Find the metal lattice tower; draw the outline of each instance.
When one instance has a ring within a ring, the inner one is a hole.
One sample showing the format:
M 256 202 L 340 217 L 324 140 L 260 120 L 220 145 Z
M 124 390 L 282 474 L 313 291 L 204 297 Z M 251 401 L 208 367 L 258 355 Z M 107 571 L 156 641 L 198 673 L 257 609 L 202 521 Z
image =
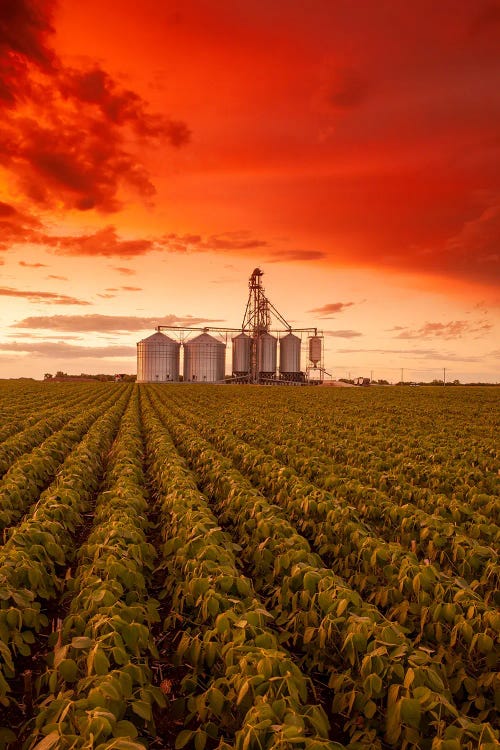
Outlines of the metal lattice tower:
M 261 335 L 269 330 L 271 319 L 268 300 L 265 296 L 261 280 L 263 275 L 261 269 L 255 268 L 249 280 L 249 295 L 242 325 L 242 329 L 248 330 L 252 340 L 251 341 L 250 373 L 252 382 L 257 382 L 260 368 L 258 360 L 259 358 L 259 347 L 258 342 Z
M 275 308 L 265 295 L 261 280 L 264 272 L 259 268 L 255 268 L 249 280 L 249 295 L 242 325 L 242 330 L 247 330 L 251 338 L 251 351 L 250 366 L 251 382 L 255 383 L 259 382 L 259 374 L 261 370 L 259 359 L 261 348 L 259 344 L 259 339 L 268 332 L 271 324 L 271 312 L 287 330 L 291 330 L 291 326 Z

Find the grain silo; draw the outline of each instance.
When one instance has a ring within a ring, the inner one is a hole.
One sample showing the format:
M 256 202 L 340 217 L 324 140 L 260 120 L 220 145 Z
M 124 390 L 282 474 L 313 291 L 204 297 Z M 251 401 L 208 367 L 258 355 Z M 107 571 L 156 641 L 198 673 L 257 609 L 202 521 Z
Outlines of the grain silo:
M 266 332 L 259 334 L 257 340 L 257 369 L 260 376 L 269 377 L 273 378 L 276 372 L 277 356 L 277 338 Z
M 291 333 L 288 333 L 280 339 L 280 349 L 279 360 L 280 378 L 287 380 L 297 380 L 300 372 L 300 362 L 301 342 L 300 338 Z
M 180 343 L 173 340 L 161 332 L 157 332 L 137 343 L 137 382 L 141 383 L 160 382 L 174 382 L 179 380 Z
M 313 364 L 316 368 L 321 361 L 322 357 L 322 338 L 316 335 L 309 338 L 309 359 Z
M 242 333 L 232 338 L 232 372 L 234 376 L 239 377 L 247 376 L 250 372 L 251 360 L 251 345 L 252 341 L 249 335 Z
M 223 381 L 225 376 L 225 344 L 205 332 L 184 343 L 184 382 L 212 382 Z

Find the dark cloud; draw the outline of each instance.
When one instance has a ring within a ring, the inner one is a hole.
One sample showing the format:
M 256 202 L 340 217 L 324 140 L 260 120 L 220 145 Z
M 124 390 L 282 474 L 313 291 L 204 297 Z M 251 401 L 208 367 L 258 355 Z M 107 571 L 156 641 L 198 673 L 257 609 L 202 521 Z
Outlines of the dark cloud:
M 74 99 L 81 103 L 94 106 L 101 114 L 105 121 L 121 126 L 129 124 L 137 134 L 143 137 L 164 138 L 170 141 L 171 145 L 178 147 L 188 142 L 190 138 L 190 132 L 184 123 L 177 121 L 173 121 L 158 114 L 152 114 L 147 111 L 144 100 L 133 91 L 121 88 L 106 71 L 96 67 L 90 70 L 81 70 L 67 69 L 61 81 L 61 94 L 68 99 Z
M 19 265 L 23 267 L 34 268 L 46 268 L 48 264 L 38 263 L 32 263 L 23 261 L 19 261 Z
M 84 211 L 95 208 L 103 212 L 114 212 L 122 206 L 117 196 L 120 186 L 125 183 L 132 187 L 144 198 L 149 198 L 156 193 L 147 173 L 134 156 L 123 149 L 121 136 L 111 127 L 106 127 L 75 104 L 75 113 L 60 117 L 54 112 L 47 126 L 44 119 L 26 117 L 13 123 L 7 122 L 0 126 L 0 136 L 5 144 L 0 157 L 0 163 L 17 176 L 20 187 L 32 201 L 44 207 L 51 207 L 61 201 L 66 207 Z
M 41 222 L 36 218 L 20 210 L 9 204 L 0 201 L 0 250 L 7 250 L 14 244 L 20 244 L 30 242 L 37 242 L 39 237 L 42 226 Z
M 7 287 L 0 287 L 0 296 L 14 297 L 27 299 L 31 302 L 65 305 L 89 305 L 89 302 L 69 296 L 51 292 L 29 290 L 20 290 Z
M 75 359 L 86 358 L 132 357 L 136 355 L 136 348 L 131 346 L 86 347 L 69 344 L 62 342 L 42 342 L 4 342 L 0 343 L 0 350 L 9 352 L 28 353 L 32 356 L 39 357 L 51 357 Z
M 328 303 L 320 307 L 311 309 L 307 312 L 318 313 L 322 316 L 327 316 L 335 314 L 342 312 L 347 308 L 354 305 L 354 302 L 338 302 L 334 303 Z
M 393 338 L 402 339 L 427 339 L 431 338 L 454 339 L 461 338 L 465 335 L 475 335 L 480 337 L 489 333 L 493 327 L 493 324 L 486 320 L 474 322 L 458 320 L 445 323 L 438 322 L 434 323 L 427 322 L 419 328 L 414 330 L 406 328 L 397 327 L 393 330 L 398 330 L 397 335 Z
M 95 208 L 104 212 L 116 211 L 121 204 L 118 194 L 122 185 L 131 188 L 147 200 L 154 194 L 155 189 L 138 155 L 142 149 L 167 143 L 177 148 L 189 142 L 190 134 L 186 125 L 160 114 L 151 113 L 145 100 L 136 93 L 119 85 L 107 72 L 98 66 L 83 70 L 65 67 L 51 48 L 52 16 L 55 3 L 48 0 L 4 0 L 0 5 L 0 112 L 3 116 L 0 125 L 0 164 L 12 174 L 27 197 L 44 207 L 63 206 L 83 211 Z
M 3 0 L 0 4 L 0 105 L 9 108 L 15 106 L 18 101 L 24 99 L 29 93 L 29 72 L 31 66 L 46 73 L 54 70 L 55 56 L 49 45 L 50 37 L 53 32 L 52 15 L 55 3 L 48 0 Z
M 11 327 L 25 329 L 42 329 L 69 332 L 101 332 L 124 333 L 150 330 L 159 325 L 165 325 L 182 327 L 187 326 L 197 326 L 201 324 L 220 323 L 224 321 L 218 320 L 201 318 L 188 315 L 183 317 L 172 315 L 156 317 L 118 316 L 96 314 L 70 315 L 34 316 L 25 318 Z

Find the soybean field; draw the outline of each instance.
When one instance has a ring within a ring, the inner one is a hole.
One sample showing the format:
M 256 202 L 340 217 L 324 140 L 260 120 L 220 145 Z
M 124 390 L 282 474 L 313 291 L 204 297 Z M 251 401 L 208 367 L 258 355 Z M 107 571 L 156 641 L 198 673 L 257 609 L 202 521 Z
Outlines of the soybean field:
M 205 750 L 491 750 L 500 747 L 500 610 L 499 387 L 292 388 L 201 385 L 0 381 L 0 748 L 31 750 L 138 750 L 167 748 Z

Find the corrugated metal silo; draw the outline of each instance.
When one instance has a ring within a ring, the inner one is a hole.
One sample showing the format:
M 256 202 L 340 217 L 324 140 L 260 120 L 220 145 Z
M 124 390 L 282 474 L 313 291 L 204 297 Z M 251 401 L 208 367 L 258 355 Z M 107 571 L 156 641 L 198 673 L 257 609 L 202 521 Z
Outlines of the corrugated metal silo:
M 301 339 L 290 332 L 280 339 L 280 355 L 279 359 L 280 363 L 280 374 L 283 376 L 290 376 L 291 379 L 300 372 L 300 361 Z
M 315 367 L 321 362 L 322 350 L 322 342 L 321 337 L 317 336 L 313 336 L 309 338 L 309 358 Z
M 176 342 L 161 332 L 157 332 L 137 343 L 137 382 L 141 383 L 156 382 L 174 382 L 179 380 L 180 343 Z
M 257 341 L 257 358 L 259 374 L 274 376 L 276 372 L 277 354 L 277 338 L 266 332 L 260 334 Z
M 224 380 L 225 374 L 225 344 L 206 333 L 203 333 L 184 343 L 184 382 L 215 382 Z
M 234 375 L 241 376 L 247 375 L 250 371 L 251 353 L 251 338 L 243 332 L 232 339 L 232 371 Z

